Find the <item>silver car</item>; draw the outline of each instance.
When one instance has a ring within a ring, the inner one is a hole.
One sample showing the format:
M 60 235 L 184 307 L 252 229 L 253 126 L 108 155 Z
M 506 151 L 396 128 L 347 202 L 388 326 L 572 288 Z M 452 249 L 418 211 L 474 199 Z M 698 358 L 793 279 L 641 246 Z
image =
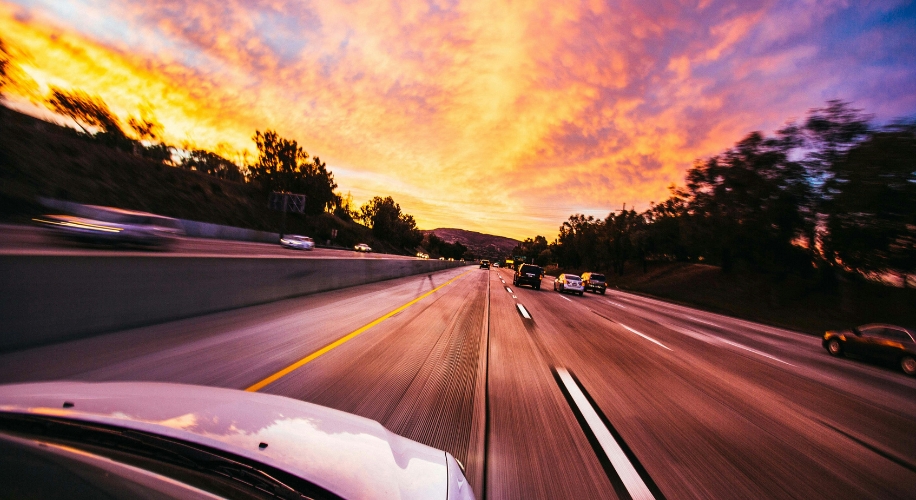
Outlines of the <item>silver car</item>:
M 303 250 L 312 250 L 315 248 L 315 244 L 312 238 L 306 236 L 296 235 L 286 235 L 279 240 L 282 247 Z
M 561 293 L 565 292 L 578 293 L 581 297 L 584 293 L 584 287 L 581 279 L 578 275 L 570 274 L 561 274 L 554 282 L 554 290 Z
M 475 498 L 458 462 L 448 453 L 396 435 L 373 420 L 285 397 L 229 389 L 162 383 L 130 382 L 105 383 L 51 382 L 0 386 L 0 470 L 4 471 L 3 495 L 13 498 L 263 498 L 266 494 L 272 498 L 471 499 Z

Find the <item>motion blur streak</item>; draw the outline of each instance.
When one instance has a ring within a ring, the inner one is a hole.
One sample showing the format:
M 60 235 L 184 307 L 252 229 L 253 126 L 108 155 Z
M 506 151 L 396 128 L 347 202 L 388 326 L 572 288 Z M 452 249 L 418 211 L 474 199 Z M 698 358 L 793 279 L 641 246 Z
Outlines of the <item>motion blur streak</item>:
M 446 286 L 466 275 L 467 271 L 424 294 L 352 332 L 296 362 L 245 389 L 246 391 L 255 392 L 261 389 L 325 354 L 340 346 L 389 318 L 399 313 Z

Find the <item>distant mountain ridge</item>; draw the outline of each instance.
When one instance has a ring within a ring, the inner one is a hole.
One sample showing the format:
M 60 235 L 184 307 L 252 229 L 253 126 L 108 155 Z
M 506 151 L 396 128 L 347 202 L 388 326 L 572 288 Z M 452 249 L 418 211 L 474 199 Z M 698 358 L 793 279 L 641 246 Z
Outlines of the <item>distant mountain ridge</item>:
M 425 234 L 432 233 L 447 243 L 451 243 L 458 241 L 476 255 L 486 257 L 500 255 L 508 255 L 521 242 L 510 238 L 454 228 L 439 228 L 435 229 L 421 231 Z

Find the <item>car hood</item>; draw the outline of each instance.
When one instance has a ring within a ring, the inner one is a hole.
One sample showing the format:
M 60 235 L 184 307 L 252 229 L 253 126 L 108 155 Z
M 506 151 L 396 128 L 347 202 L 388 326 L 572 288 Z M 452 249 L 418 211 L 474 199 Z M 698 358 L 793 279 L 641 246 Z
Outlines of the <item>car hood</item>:
M 376 421 L 317 405 L 279 396 L 228 389 L 163 383 L 129 382 L 107 383 L 51 382 L 0 386 L 0 411 L 49 416 L 92 422 L 143 431 L 219 449 L 272 466 L 308 480 L 345 498 L 393 498 L 397 499 L 446 498 L 449 492 L 471 493 L 463 476 L 455 470 L 454 459 L 447 453 L 389 432 Z M 260 443 L 267 443 L 267 448 L 259 449 Z

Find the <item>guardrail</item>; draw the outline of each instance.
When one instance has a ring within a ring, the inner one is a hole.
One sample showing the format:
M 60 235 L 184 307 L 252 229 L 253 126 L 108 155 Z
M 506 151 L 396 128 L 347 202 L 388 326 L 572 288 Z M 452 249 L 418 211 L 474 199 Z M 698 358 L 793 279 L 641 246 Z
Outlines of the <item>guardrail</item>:
M 212 258 L 207 257 L 0 255 L 0 350 L 18 349 L 269 302 L 318 292 L 461 266 L 460 262 L 400 259 L 358 259 Z

